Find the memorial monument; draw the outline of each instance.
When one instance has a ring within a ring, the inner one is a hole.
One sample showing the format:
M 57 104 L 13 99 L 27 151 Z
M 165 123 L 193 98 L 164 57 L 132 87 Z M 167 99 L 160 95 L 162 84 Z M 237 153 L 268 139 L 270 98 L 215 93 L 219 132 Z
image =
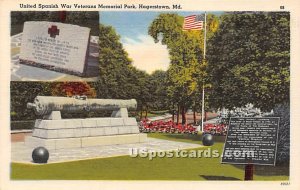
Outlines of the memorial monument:
M 140 134 L 136 119 L 132 117 L 128 117 L 128 110 L 132 110 L 136 109 L 137 103 L 135 99 L 128 100 L 110 99 L 89 99 L 85 96 L 62 97 L 46 96 L 37 96 L 33 103 L 28 103 L 27 106 L 30 109 L 34 109 L 35 113 L 43 117 L 43 119 L 36 119 L 32 136 L 25 138 L 25 145 L 34 148 L 40 146 L 46 147 L 48 150 L 57 149 L 83 147 L 118 144 L 138 143 L 146 141 L 147 135 L 142 133 Z M 111 117 L 91 118 L 62 119 L 61 112 L 68 113 L 79 113 L 88 112 L 91 111 L 112 111 Z
M 38 21 L 26 21 L 24 25 L 22 37 L 20 56 L 19 57 L 20 63 L 41 68 L 55 71 L 79 76 L 83 77 L 86 75 L 88 52 L 90 37 L 90 28 L 75 25 L 56 22 Z

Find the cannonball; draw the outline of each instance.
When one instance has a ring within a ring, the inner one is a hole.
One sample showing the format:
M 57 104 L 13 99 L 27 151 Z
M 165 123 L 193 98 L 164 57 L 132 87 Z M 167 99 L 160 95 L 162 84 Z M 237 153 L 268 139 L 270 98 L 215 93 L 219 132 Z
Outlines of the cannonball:
M 202 144 L 205 146 L 212 146 L 214 144 L 213 135 L 209 134 L 204 134 L 202 137 Z
M 34 163 L 47 163 L 47 162 L 49 158 L 49 153 L 47 149 L 43 147 L 38 147 L 34 149 L 32 153 L 32 158 Z

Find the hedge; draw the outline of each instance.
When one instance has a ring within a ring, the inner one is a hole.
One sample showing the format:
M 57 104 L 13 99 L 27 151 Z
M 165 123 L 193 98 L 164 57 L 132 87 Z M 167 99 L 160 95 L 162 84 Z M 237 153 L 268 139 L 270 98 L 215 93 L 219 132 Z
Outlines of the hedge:
M 20 130 L 29 129 L 33 129 L 34 127 L 35 120 L 29 120 L 25 121 L 11 121 L 11 130 Z

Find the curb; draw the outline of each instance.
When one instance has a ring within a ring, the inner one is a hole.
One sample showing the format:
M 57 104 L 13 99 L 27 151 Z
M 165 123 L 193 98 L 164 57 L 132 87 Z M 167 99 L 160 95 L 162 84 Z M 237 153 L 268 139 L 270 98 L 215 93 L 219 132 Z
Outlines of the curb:
M 25 133 L 30 133 L 34 130 L 12 130 L 11 133 L 12 134 Z

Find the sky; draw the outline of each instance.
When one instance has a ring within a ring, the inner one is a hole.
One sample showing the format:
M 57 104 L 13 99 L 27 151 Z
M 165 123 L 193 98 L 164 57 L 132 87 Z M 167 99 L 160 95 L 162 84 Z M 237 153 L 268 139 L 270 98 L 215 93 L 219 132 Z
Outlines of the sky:
M 169 57 L 168 51 L 166 46 L 159 43 L 155 43 L 152 37 L 148 35 L 148 28 L 152 21 L 161 13 L 167 13 L 165 12 L 152 12 L 148 11 L 140 12 L 113 11 L 112 11 L 101 11 L 100 14 L 100 23 L 105 25 L 109 25 L 115 28 L 117 34 L 121 36 L 121 42 L 123 45 L 124 49 L 128 52 L 129 56 L 133 61 L 133 65 L 137 68 L 145 71 L 150 74 L 156 70 L 167 70 L 170 62 Z M 196 14 L 200 14 L 205 13 L 200 11 L 198 12 L 176 12 L 180 15 L 185 16 Z

